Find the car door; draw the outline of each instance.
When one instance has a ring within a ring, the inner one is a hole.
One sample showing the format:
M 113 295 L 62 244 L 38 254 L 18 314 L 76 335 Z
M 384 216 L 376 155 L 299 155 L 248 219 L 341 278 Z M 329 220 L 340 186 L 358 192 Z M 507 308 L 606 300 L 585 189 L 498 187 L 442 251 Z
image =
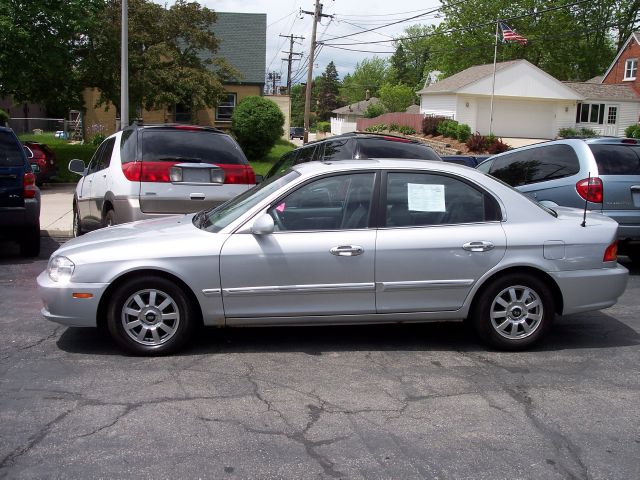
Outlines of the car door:
M 376 229 L 367 228 L 371 219 L 375 172 L 362 173 L 346 173 L 319 178 L 305 184 L 272 204 L 266 212 L 273 217 L 277 229 L 272 234 L 256 235 L 249 233 L 237 233 L 230 236 L 221 250 L 220 271 L 225 315 L 228 324 L 285 323 L 292 317 L 307 317 L 298 321 L 317 323 L 335 321 L 335 315 L 375 314 L 374 264 Z
M 378 313 L 421 312 L 459 310 L 476 281 L 500 261 L 506 251 L 506 239 L 501 223 L 501 210 L 495 198 L 477 186 L 457 177 L 440 173 L 410 172 L 389 172 L 382 180 L 385 217 L 376 239 L 376 305 Z
M 81 184 L 78 190 L 77 206 L 80 219 L 84 229 L 91 230 L 100 227 L 100 219 L 93 217 L 91 203 L 93 202 L 92 195 L 92 186 L 101 156 L 106 144 L 106 140 L 97 149 L 89 163 L 86 174 L 81 180 Z
M 91 212 L 91 217 L 102 224 L 102 211 L 106 194 L 109 189 L 110 180 L 109 175 L 109 167 L 116 139 L 116 137 L 111 137 L 104 142 L 104 147 L 101 151 L 92 174 L 91 191 L 91 200 L 90 204 Z

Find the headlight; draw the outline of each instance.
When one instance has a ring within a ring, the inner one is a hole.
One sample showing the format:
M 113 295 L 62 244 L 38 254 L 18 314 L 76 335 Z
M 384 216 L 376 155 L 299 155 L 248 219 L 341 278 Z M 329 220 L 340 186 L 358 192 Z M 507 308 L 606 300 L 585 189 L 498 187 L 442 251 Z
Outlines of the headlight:
M 56 256 L 51 258 L 48 264 L 47 271 L 50 278 L 55 282 L 67 282 L 71 277 L 74 271 L 75 265 L 72 261 L 67 258 L 63 256 Z

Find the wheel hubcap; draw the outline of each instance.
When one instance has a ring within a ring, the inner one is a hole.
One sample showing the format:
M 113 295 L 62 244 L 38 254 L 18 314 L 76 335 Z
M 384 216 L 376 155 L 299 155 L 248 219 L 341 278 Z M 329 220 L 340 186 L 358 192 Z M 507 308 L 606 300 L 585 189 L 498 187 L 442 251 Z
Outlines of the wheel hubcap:
M 495 297 L 490 309 L 491 322 L 494 329 L 503 337 L 510 339 L 518 339 L 525 338 L 533 334 L 539 327 L 544 314 L 542 301 L 539 295 L 532 289 L 525 286 L 518 285 L 505 288 Z
M 127 335 L 136 342 L 148 346 L 156 346 L 164 343 L 174 336 L 180 323 L 180 316 L 177 304 L 167 293 L 154 289 L 145 289 L 135 293 L 128 298 L 123 307 L 121 317 L 122 324 Z

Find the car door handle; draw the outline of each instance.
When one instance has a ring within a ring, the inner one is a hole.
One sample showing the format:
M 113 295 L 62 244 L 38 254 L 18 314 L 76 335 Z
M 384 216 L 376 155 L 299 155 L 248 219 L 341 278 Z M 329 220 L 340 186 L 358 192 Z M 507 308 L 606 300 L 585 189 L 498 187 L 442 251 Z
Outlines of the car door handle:
M 472 252 L 483 252 L 492 250 L 496 246 L 492 242 L 486 241 L 473 241 L 475 242 L 470 242 L 463 244 L 462 249 Z
M 330 249 L 330 254 L 338 256 L 356 256 L 360 255 L 364 252 L 364 248 L 360 246 L 352 245 L 345 245 L 343 246 L 337 246 Z

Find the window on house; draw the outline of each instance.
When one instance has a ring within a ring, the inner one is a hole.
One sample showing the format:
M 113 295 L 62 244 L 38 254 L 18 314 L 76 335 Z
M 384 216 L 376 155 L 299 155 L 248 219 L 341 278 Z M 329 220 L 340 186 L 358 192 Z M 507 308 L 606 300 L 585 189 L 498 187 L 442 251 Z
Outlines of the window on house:
M 635 80 L 637 76 L 638 60 L 636 59 L 627 59 L 625 63 L 625 69 L 624 80 Z
M 177 123 L 191 123 L 192 119 L 192 114 L 191 107 L 188 105 L 179 103 L 175 105 L 174 114 L 174 121 Z
M 216 120 L 223 121 L 231 121 L 232 114 L 236 105 L 236 93 L 228 93 L 223 96 L 216 109 Z
M 599 104 L 577 103 L 576 123 L 592 123 L 603 124 L 604 122 L 605 104 Z

